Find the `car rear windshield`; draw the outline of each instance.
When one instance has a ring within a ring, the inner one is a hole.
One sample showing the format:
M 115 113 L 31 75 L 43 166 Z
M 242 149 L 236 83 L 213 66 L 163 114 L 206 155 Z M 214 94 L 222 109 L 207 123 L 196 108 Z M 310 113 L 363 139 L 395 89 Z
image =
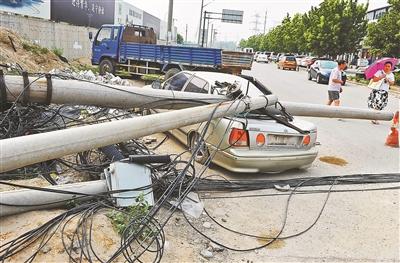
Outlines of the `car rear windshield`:
M 321 68 L 329 69 L 333 69 L 338 66 L 337 62 L 333 61 L 321 61 L 320 64 Z
M 289 57 L 286 57 L 286 61 L 295 61 L 295 57 L 291 56 L 287 56 Z

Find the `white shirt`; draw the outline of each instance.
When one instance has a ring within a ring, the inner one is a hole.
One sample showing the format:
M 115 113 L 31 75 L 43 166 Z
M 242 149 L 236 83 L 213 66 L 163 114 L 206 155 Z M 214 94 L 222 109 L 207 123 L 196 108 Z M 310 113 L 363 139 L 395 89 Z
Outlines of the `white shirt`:
M 382 83 L 379 89 L 381 90 L 388 91 L 389 91 L 390 86 L 388 82 L 385 83 L 384 79 L 383 81 L 382 79 Z M 396 81 L 395 80 L 394 75 L 391 71 L 390 73 L 386 74 L 386 78 L 392 82 Z M 374 76 L 379 78 L 380 77 L 384 75 L 386 73 L 382 70 L 380 70 L 376 72 Z
M 342 74 L 341 70 L 337 67 L 333 69 L 330 75 L 329 82 L 328 90 L 333 91 L 338 91 L 340 92 L 341 87 L 341 83 L 337 83 L 333 82 L 333 79 L 340 80 L 342 80 Z

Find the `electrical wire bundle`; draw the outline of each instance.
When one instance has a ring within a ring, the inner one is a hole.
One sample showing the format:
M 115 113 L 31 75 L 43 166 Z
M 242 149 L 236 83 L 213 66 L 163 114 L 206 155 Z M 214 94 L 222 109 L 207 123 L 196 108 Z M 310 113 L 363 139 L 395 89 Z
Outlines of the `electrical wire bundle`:
M 76 250 L 80 251 L 79 258 L 75 255 L 69 254 L 71 260 L 75 262 L 87 261 L 92 262 L 94 258 L 102 262 L 112 262 L 122 256 L 130 263 L 136 260 L 141 261 L 145 254 L 152 253 L 154 254 L 153 262 L 159 262 L 163 254 L 164 242 L 164 238 L 163 229 L 173 214 L 195 185 L 199 176 L 201 176 L 208 167 L 203 167 L 199 173 L 196 173 L 194 164 L 195 156 L 204 142 L 204 137 L 209 126 L 214 113 L 218 106 L 216 106 L 200 136 L 192 155 L 188 161 L 181 160 L 181 155 L 176 156 L 173 161 L 167 164 L 150 167 L 154 175 L 153 178 L 154 189 L 157 193 L 158 199 L 146 216 L 130 221 L 121 238 L 121 243 L 119 248 L 115 251 L 111 257 L 104 261 L 96 257 L 96 253 L 91 245 L 92 237 L 92 232 L 88 226 L 88 222 L 93 223 L 93 215 L 108 205 L 109 209 L 110 204 L 105 205 L 104 199 L 101 203 L 91 203 L 83 205 L 68 211 L 46 223 L 44 228 L 40 228 L 24 234 L 14 240 L 7 243 L 1 246 L 0 255 L 0 259 L 5 259 L 18 252 L 21 245 L 20 240 L 23 239 L 23 244 L 28 244 L 24 248 L 32 244 L 36 241 L 37 231 L 41 232 L 42 239 L 39 244 L 48 241 L 47 237 L 53 237 L 55 229 L 59 228 L 61 223 L 65 221 L 70 222 L 75 215 L 79 218 L 75 233 L 80 233 L 78 240 L 82 240 L 85 242 L 78 242 Z M 177 205 L 173 206 L 169 205 L 169 202 L 173 197 L 177 199 Z M 39 245 L 38 251 L 34 252 L 26 261 L 31 261 L 37 254 L 41 246 Z M 169 207 L 165 210 L 162 210 L 163 207 Z M 128 226 L 135 226 L 133 229 Z M 61 232 L 65 229 L 61 227 Z
M 163 255 L 165 239 L 164 228 L 173 214 L 181 205 L 191 191 L 249 191 L 275 188 L 275 184 L 289 184 L 294 187 L 288 194 L 287 203 L 284 210 L 282 226 L 278 234 L 267 239 L 264 245 L 253 248 L 238 248 L 227 246 L 203 233 L 192 223 L 188 219 L 187 221 L 199 234 L 213 242 L 231 250 L 240 251 L 248 251 L 267 246 L 276 240 L 297 236 L 308 231 L 316 224 L 324 209 L 334 185 L 360 183 L 393 182 L 400 179 L 387 176 L 380 181 L 375 175 L 363 176 L 354 175 L 347 177 L 301 178 L 296 180 L 276 181 L 262 180 L 258 181 L 242 180 L 229 181 L 225 180 L 212 180 L 204 178 L 204 174 L 222 143 L 222 139 L 216 146 L 216 150 L 211 152 L 204 165 L 198 171 L 194 164 L 196 154 L 199 152 L 205 142 L 205 135 L 216 110 L 220 106 L 218 104 L 205 124 L 191 150 L 192 154 L 187 161 L 181 159 L 182 154 L 176 156 L 169 164 L 150 165 L 153 183 L 151 186 L 157 199 L 154 205 L 146 215 L 131 219 L 121 236 L 119 247 L 106 259 L 100 257 L 98 252 L 94 248 L 93 228 L 95 216 L 108 211 L 124 211 L 116 207 L 110 196 L 111 192 L 91 196 L 95 201 L 84 203 L 73 208 L 52 219 L 43 225 L 16 238 L 0 246 L 0 260 L 4 260 L 33 245 L 38 245 L 26 261 L 31 263 L 42 248 L 53 237 L 57 230 L 61 230 L 64 249 L 72 262 L 88 261 L 113 262 L 123 257 L 127 262 L 142 261 L 149 261 L 149 253 L 153 262 L 160 262 Z M 289 209 L 289 203 L 295 195 L 302 192 L 301 187 L 306 186 L 321 185 L 324 184 L 330 185 L 329 189 L 321 192 L 328 193 L 320 212 L 313 223 L 305 229 L 297 233 L 286 236 L 281 236 L 285 228 Z M 110 151 L 119 153 L 111 156 L 125 157 L 131 153 L 138 154 L 152 154 L 154 153 L 139 141 L 133 140 L 115 148 Z M 91 170 L 92 159 L 100 160 L 97 169 L 108 163 L 100 159 L 92 157 L 95 151 L 89 151 L 81 154 L 75 160 L 81 164 L 81 171 Z M 206 209 L 207 215 L 222 228 L 239 235 L 262 239 L 266 238 L 228 228 L 215 221 Z M 246 103 L 246 96 L 237 96 L 232 102 L 231 107 L 238 101 Z M 66 229 L 74 229 L 72 237 L 67 235 Z M 64 162 L 74 169 L 79 169 L 71 162 Z M 169 205 L 173 197 L 176 201 L 176 205 Z M 229 119 L 228 130 L 233 121 Z M 109 157 L 109 162 L 116 160 Z M 98 173 L 101 169 L 92 171 Z M 83 194 L 75 193 L 79 197 Z M 125 189 L 129 191 L 138 189 Z M 164 101 L 160 97 L 160 102 Z

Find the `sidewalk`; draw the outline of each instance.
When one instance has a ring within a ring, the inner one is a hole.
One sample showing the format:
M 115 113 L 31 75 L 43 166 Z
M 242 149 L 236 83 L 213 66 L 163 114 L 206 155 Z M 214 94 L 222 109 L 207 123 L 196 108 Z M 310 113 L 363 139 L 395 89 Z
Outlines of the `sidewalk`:
M 399 98 L 400 98 L 400 86 L 391 86 L 389 92 L 390 94 Z M 361 83 L 351 80 L 348 79 L 347 82 L 350 83 L 360 86 L 362 86 L 368 88 L 368 85 L 366 84 Z

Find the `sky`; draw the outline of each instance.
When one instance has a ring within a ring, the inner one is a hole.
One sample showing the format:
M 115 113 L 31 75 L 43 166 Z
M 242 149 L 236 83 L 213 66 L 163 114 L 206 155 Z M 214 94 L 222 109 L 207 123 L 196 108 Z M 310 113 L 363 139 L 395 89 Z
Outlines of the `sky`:
M 238 24 L 224 23 L 216 20 L 212 22 L 217 31 L 216 41 L 237 41 L 247 38 L 255 33 L 256 19 L 258 22 L 258 32 L 263 34 L 264 28 L 265 14 L 267 11 L 266 26 L 266 31 L 271 28 L 279 24 L 288 12 L 291 16 L 296 13 L 304 13 L 311 9 L 312 6 L 318 6 L 323 0 L 204 0 L 205 10 L 212 12 L 222 12 L 222 9 L 227 9 L 240 10 L 244 11 L 243 24 Z M 199 25 L 201 0 L 174 0 L 173 18 L 180 34 L 185 38 L 185 34 L 186 24 L 188 29 L 187 38 L 188 41 L 197 41 L 197 37 Z M 167 21 L 168 9 L 169 0 L 125 0 L 128 2 L 145 11 L 158 17 L 163 20 Z M 387 5 L 387 0 L 369 0 L 369 6 L 369 10 L 385 6 Z M 360 3 L 367 3 L 368 0 L 359 0 Z M 257 13 L 259 16 L 257 20 Z

